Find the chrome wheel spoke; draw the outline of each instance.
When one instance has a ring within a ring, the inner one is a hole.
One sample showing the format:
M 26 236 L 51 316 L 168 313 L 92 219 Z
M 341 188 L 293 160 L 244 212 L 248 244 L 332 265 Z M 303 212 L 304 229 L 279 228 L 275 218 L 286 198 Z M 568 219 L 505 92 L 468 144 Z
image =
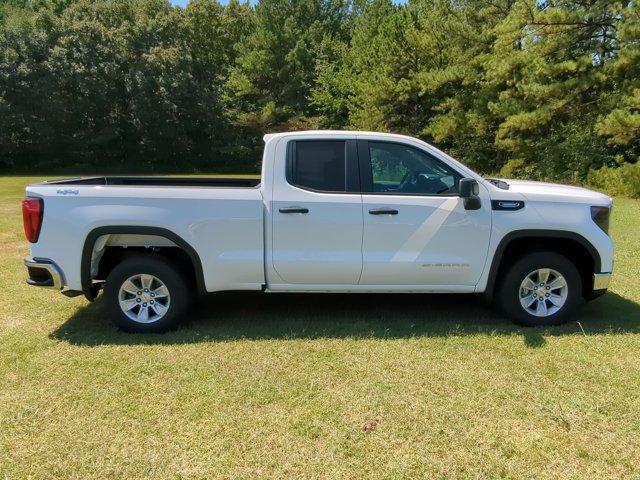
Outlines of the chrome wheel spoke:
M 150 275 L 146 275 L 144 274 L 140 276 L 140 278 L 141 284 L 143 289 L 151 289 L 151 285 L 152 285 L 154 277 Z
M 534 301 L 535 303 L 536 299 L 532 294 L 529 295 L 520 299 L 522 305 L 525 309 L 531 306 Z
M 566 282 L 564 278 L 565 277 L 559 276 L 561 277 L 556 277 L 553 281 L 548 284 L 551 290 L 555 290 L 566 286 Z
M 162 316 L 166 313 L 167 309 L 167 307 L 161 304 L 156 302 L 149 307 L 154 310 L 156 314 Z
M 123 290 L 128 293 L 132 295 L 136 295 L 136 294 L 140 289 L 140 287 L 138 287 L 130 280 L 132 279 L 127 279 L 129 280 L 125 281 L 121 288 L 121 290 Z
M 519 300 L 522 307 L 528 314 L 537 317 L 547 317 L 555 314 L 563 307 L 567 300 L 568 296 L 568 286 L 566 280 L 561 273 L 550 268 L 541 268 L 531 272 L 525 276 L 521 283 L 519 291 Z
M 535 283 L 530 277 L 526 277 L 524 281 L 522 283 L 521 287 L 530 291 L 535 289 L 536 284 Z
M 538 316 L 546 316 L 548 315 L 548 311 L 546 303 L 546 301 L 542 300 L 544 301 L 538 301 L 536 307 L 536 312 Z
M 169 311 L 171 300 L 171 295 L 169 290 L 162 280 L 150 274 L 138 274 L 130 277 L 124 281 L 120 287 L 118 295 L 118 300 L 121 311 L 131 320 L 138 323 L 152 323 L 161 319 Z
M 544 268 L 538 270 L 538 283 L 546 283 L 548 280 L 550 273 L 550 269 Z
M 138 312 L 137 316 L 137 320 L 142 323 L 147 323 L 149 320 L 149 308 L 147 307 L 142 307 L 142 305 L 140 309 Z
M 559 295 L 553 294 L 551 294 L 548 298 L 548 299 L 554 306 L 559 307 L 563 304 L 563 297 Z
M 131 299 L 120 300 L 120 306 L 123 311 L 126 312 L 130 310 L 135 307 L 138 303 L 136 299 L 137 298 L 129 298 Z
M 169 293 L 168 290 L 165 285 L 162 285 L 151 292 L 154 292 L 155 298 L 163 298 L 167 297 Z

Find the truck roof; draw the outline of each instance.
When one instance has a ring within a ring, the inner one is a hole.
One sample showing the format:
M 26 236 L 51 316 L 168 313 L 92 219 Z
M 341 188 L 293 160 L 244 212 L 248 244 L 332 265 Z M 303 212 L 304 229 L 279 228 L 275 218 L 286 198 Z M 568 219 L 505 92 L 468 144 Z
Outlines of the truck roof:
M 398 134 L 367 131 L 347 130 L 307 130 L 305 131 L 293 131 L 274 133 L 268 133 L 263 136 L 263 141 L 266 142 L 274 138 L 293 135 L 306 135 L 329 136 L 338 134 L 343 135 L 347 134 L 358 135 L 367 135 L 391 138 L 416 140 L 417 139 L 404 135 Z

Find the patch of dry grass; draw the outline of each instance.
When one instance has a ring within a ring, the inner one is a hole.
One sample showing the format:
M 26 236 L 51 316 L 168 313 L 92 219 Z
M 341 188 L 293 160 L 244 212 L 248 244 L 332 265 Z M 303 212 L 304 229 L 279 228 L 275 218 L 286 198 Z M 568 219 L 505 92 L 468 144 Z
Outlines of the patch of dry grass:
M 521 329 L 481 306 L 472 296 L 215 295 L 181 330 L 163 335 L 126 335 L 101 318 L 101 301 L 93 304 L 26 286 L 21 258 L 26 252 L 18 206 L 25 184 L 36 179 L 5 176 L 0 183 L 0 476 L 8 478 L 501 478 L 621 478 L 637 476 L 640 468 L 640 234 L 639 201 L 617 199 L 612 230 L 617 245 L 616 274 L 611 293 L 585 307 L 576 322 L 547 330 Z M 364 431 L 363 423 L 376 419 L 377 427 Z

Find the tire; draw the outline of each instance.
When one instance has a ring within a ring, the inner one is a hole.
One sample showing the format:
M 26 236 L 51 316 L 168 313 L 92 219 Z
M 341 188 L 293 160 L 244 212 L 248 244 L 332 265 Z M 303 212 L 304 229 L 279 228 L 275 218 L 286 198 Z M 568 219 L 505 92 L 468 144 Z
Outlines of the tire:
M 507 269 L 498 289 L 498 304 L 505 314 L 518 324 L 529 327 L 558 325 L 567 321 L 575 311 L 583 302 L 581 277 L 575 265 L 565 257 L 557 253 L 549 251 L 542 251 L 532 253 L 522 257 L 516 261 Z
M 187 280 L 177 267 L 169 260 L 161 256 L 150 254 L 139 254 L 125 260 L 116 266 L 107 277 L 104 289 L 105 309 L 108 317 L 122 330 L 133 333 L 157 333 L 166 331 L 175 327 L 189 307 L 191 297 Z

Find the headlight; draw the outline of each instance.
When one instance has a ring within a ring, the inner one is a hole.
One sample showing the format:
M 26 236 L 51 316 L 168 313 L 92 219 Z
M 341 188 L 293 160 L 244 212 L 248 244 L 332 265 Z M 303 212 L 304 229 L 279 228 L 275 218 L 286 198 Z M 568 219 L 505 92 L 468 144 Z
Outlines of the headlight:
M 611 208 L 603 206 L 591 206 L 591 216 L 593 220 L 604 232 L 608 234 L 609 229 L 610 217 Z

